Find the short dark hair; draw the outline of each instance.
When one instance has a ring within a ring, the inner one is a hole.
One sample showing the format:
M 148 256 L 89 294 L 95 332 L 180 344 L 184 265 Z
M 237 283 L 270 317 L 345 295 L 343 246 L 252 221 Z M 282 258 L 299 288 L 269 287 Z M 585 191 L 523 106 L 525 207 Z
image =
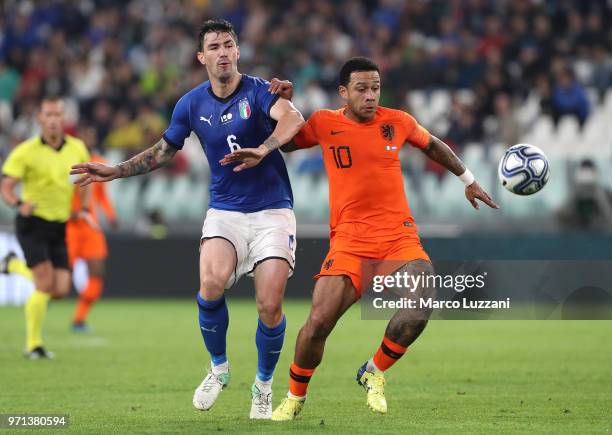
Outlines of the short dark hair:
M 380 70 L 378 66 L 375 62 L 368 58 L 364 57 L 353 57 L 346 62 L 342 67 L 339 74 L 339 85 L 347 86 L 350 80 L 351 73 L 359 71 L 377 71 L 380 75 Z
M 41 107 L 43 103 L 48 102 L 54 103 L 59 102 L 63 102 L 63 100 L 62 96 L 55 94 L 47 94 L 49 95 L 45 95 L 40 99 L 39 104 Z
M 201 26 L 199 31 L 198 42 L 198 51 L 203 51 L 203 43 L 205 35 L 210 32 L 223 33 L 229 33 L 234 40 L 235 43 L 238 44 L 238 38 L 233 25 L 229 22 L 223 19 L 212 19 L 204 22 Z

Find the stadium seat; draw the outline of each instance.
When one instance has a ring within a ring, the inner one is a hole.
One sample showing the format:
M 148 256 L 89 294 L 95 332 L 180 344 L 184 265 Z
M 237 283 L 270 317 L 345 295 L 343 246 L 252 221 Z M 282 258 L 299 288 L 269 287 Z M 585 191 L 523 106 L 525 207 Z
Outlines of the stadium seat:
M 462 158 L 467 167 L 472 168 L 474 165 L 478 165 L 484 158 L 485 150 L 483 144 L 471 143 L 466 145 L 462 153 Z
M 0 100 L 0 126 L 1 130 L 7 130 L 13 120 L 13 114 L 12 105 L 8 101 Z
M 185 218 L 187 214 L 188 204 L 193 199 L 191 193 L 192 185 L 189 176 L 184 175 L 175 178 L 170 181 L 168 188 L 168 194 L 164 206 L 163 212 L 165 217 L 170 220 Z
M 417 119 L 419 123 L 425 126 L 428 126 L 432 120 L 431 113 L 429 109 L 429 104 L 427 96 L 425 92 L 420 90 L 415 90 L 407 93 L 407 96 L 406 96 L 409 109 L 413 116 Z
M 524 128 L 528 127 L 531 122 L 535 119 L 537 119 L 540 112 L 540 98 L 532 92 L 525 100 L 521 106 L 515 112 L 517 118 L 521 126 Z
M 563 116 L 560 120 L 555 133 L 554 141 L 556 145 L 555 147 L 560 152 L 561 156 L 565 156 L 569 158 L 575 158 L 575 156 L 579 154 L 580 145 L 579 131 L 580 127 L 577 119 L 573 116 Z
M 531 130 L 521 138 L 520 143 L 526 143 L 533 144 L 541 148 L 548 157 L 555 155 L 560 154 L 560 150 L 556 145 L 554 141 L 554 127 L 551 117 L 544 115 L 540 115 L 536 120 Z
M 579 143 L 577 147 L 579 151 L 577 154 L 578 159 L 586 157 L 599 158 L 610 158 L 610 151 L 605 142 L 609 142 L 610 136 L 608 132 L 611 131 L 609 125 L 609 121 L 604 112 L 600 111 L 594 113 L 588 118 L 582 131 Z
M 109 149 L 104 153 L 104 157 L 108 162 L 110 164 L 116 164 L 121 162 L 125 160 L 125 156 L 123 151 L 119 149 Z
M 108 192 L 115 206 L 116 212 L 120 221 L 125 222 L 131 221 L 138 217 L 140 213 L 140 202 L 139 202 L 141 182 L 140 178 L 127 178 L 125 179 L 119 179 L 107 184 Z
M 158 209 L 163 210 L 168 197 L 170 184 L 167 177 L 163 176 L 155 175 L 149 177 L 144 187 L 142 195 L 142 207 L 148 212 Z
M 182 193 L 182 200 L 184 201 L 181 205 L 181 207 L 185 212 L 183 219 L 201 223 L 205 215 L 209 199 L 208 183 L 201 179 L 186 177 L 190 184 L 186 187 L 188 191 Z
M 608 117 L 612 116 L 612 88 L 610 88 L 606 90 L 605 96 L 603 102 L 603 109 L 605 113 L 606 113 Z
M 451 99 L 449 91 L 443 90 L 436 90 L 431 93 L 429 101 L 428 110 L 430 111 L 431 117 L 434 120 L 441 116 L 450 110 L 451 104 Z
M 543 211 L 547 210 L 551 213 L 553 213 L 563 205 L 567 199 L 569 191 L 568 168 L 569 162 L 565 159 L 549 159 L 550 169 L 550 175 L 549 180 L 543 190 L 537 194 L 543 201 Z

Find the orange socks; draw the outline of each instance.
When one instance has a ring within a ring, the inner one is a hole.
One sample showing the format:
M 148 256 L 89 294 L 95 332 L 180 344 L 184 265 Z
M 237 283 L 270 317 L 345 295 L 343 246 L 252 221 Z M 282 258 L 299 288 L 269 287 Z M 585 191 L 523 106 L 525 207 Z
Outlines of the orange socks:
M 306 396 L 308 384 L 315 370 L 316 369 L 305 369 L 298 366 L 293 362 L 290 367 L 289 390 L 290 394 L 295 397 L 298 398 Z
M 378 370 L 385 371 L 389 368 L 403 356 L 407 349 L 407 347 L 402 346 L 392 341 L 385 336 L 378 350 L 372 359 L 372 361 Z
M 93 303 L 100 298 L 103 287 L 103 279 L 98 277 L 90 277 L 86 287 L 79 297 L 79 300 L 76 309 L 74 319 L 74 323 L 84 323 Z

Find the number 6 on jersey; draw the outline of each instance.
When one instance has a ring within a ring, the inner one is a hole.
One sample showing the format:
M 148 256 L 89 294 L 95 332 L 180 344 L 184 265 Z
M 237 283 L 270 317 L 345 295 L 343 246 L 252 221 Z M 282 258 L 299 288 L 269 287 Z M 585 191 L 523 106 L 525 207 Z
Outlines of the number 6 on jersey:
M 241 149 L 240 145 L 238 143 L 234 142 L 237 139 L 235 135 L 232 134 L 227 136 L 227 142 L 230 149 L 230 152 L 233 152 Z

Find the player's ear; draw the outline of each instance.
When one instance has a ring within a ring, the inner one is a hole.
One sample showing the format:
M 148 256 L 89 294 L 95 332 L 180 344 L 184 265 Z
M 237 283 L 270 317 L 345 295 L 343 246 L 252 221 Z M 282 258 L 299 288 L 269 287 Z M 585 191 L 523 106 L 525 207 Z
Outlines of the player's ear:
M 237 60 L 241 59 L 240 58 L 240 48 L 237 44 L 236 46 L 237 52 Z
M 204 53 L 199 51 L 198 53 L 197 51 L 197 58 L 200 63 L 205 66 L 206 66 L 206 63 Z
M 348 101 L 348 90 L 346 86 L 340 85 L 339 84 L 338 91 L 338 92 L 341 98 L 346 101 L 347 99 Z

